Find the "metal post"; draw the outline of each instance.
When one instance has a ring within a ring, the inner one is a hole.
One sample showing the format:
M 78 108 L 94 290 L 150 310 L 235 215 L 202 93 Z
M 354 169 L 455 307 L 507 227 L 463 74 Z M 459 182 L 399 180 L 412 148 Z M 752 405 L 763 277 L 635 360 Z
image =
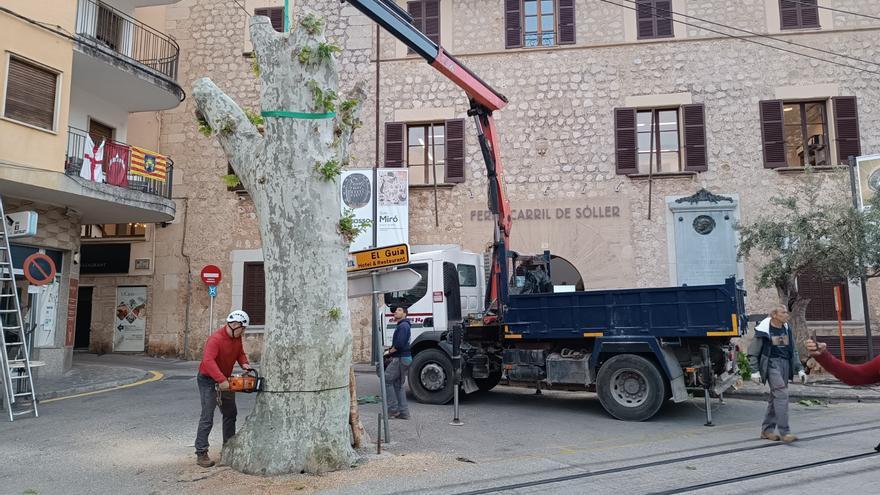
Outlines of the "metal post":
M 868 360 L 872 360 L 874 356 L 868 302 L 867 285 L 867 278 L 864 272 L 864 262 L 860 258 L 860 265 L 862 265 L 862 274 L 860 278 L 861 291 L 865 326 L 865 331 L 867 339 L 867 346 Z M 851 185 L 851 191 L 853 204 L 856 209 L 860 207 L 856 183 L 857 179 L 855 171 L 857 163 L 856 157 L 850 155 L 849 160 L 849 169 Z M 865 242 L 862 238 L 860 242 Z
M 382 432 L 383 414 L 380 412 L 378 416 L 377 428 L 378 432 L 377 433 L 377 454 L 381 454 L 382 436 Z
M 374 314 L 378 314 L 378 318 L 373 318 L 373 326 L 374 356 L 376 356 L 377 375 L 379 380 L 382 410 L 382 420 L 385 432 L 385 443 L 391 442 L 388 420 L 387 395 L 387 389 L 385 381 L 385 377 L 384 360 L 382 360 L 384 343 L 380 331 L 380 321 L 382 316 L 378 309 L 377 278 L 378 274 L 374 271 L 371 275 L 372 279 L 373 301 Z
M 453 326 L 452 339 L 452 343 L 453 353 L 452 357 L 453 363 L 453 380 L 454 418 L 449 424 L 453 426 L 462 426 L 464 423 L 460 421 L 459 412 L 459 386 L 461 379 L 461 338 L 462 328 L 460 323 Z
M 709 351 L 709 347 L 704 344 L 701 348 L 703 371 L 704 402 L 706 409 L 706 419 L 707 421 L 704 426 L 711 427 L 715 425 L 712 422 L 710 396 L 710 392 L 712 375 L 712 371 Z
M 208 335 L 209 335 L 213 332 L 214 328 L 214 296 L 210 297 L 209 318 L 209 324 Z

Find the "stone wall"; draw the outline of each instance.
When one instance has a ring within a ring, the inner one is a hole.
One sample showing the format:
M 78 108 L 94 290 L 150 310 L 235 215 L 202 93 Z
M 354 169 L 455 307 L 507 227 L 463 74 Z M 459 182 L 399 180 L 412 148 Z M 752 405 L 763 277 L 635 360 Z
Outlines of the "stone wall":
M 502 1 L 454 0 L 451 19 L 441 20 L 452 38 L 443 40 L 463 62 L 511 100 L 508 107 L 496 113 L 507 190 L 512 204 L 574 205 L 606 202 L 626 208 L 609 236 L 628 235 L 629 245 L 591 242 L 591 225 L 559 224 L 563 234 L 573 228 L 569 241 L 546 234 L 522 238 L 521 251 L 549 249 L 576 257 L 594 257 L 620 264 L 620 285 L 645 287 L 669 285 L 666 198 L 690 195 L 704 187 L 717 194 L 739 195 L 739 220 L 746 224 L 771 211 L 769 197 L 797 195 L 802 189 L 803 173 L 782 173 L 762 168 L 758 101 L 776 98 L 780 87 L 832 84 L 838 94 L 858 96 L 863 154 L 880 152 L 880 131 L 877 114 L 880 96 L 872 75 L 677 26 L 686 39 L 626 44 L 628 15 L 620 7 L 581 0 L 577 2 L 577 45 L 557 48 L 504 50 Z M 229 274 L 231 250 L 259 248 L 259 239 L 251 201 L 228 191 L 219 177 L 226 174 L 226 161 L 215 139 L 200 136 L 194 124 L 192 99 L 162 115 L 161 149 L 175 157 L 179 220 L 158 232 L 158 242 L 153 297 L 168 313 L 156 321 L 166 333 L 161 342 L 187 342 L 187 356 L 199 356 L 207 333 L 207 293 L 198 278 L 200 267 L 212 262 Z M 348 5 L 319 0 L 300 4 L 329 16 L 328 33 L 345 49 L 341 57 L 343 91 L 364 80 L 369 97 L 364 105 L 364 125 L 355 135 L 353 167 L 371 167 L 384 159 L 384 145 L 376 152 L 376 132 L 383 141 L 384 123 L 395 120 L 395 112 L 445 108 L 465 118 L 468 104 L 464 93 L 417 57 L 400 56 L 401 45 L 383 33 L 380 93 L 375 101 L 374 25 Z M 615 174 L 613 110 L 634 97 L 677 93 L 705 106 L 709 171 L 649 181 Z M 193 80 L 206 74 L 241 105 L 257 108 L 258 85 L 242 52 L 245 16 L 234 4 L 209 0 L 185 0 L 168 7 L 166 31 L 181 44 L 180 83 L 189 90 Z M 478 250 L 491 240 L 491 229 L 474 226 L 466 214 L 485 204 L 487 182 L 471 120 L 466 136 L 466 183 L 437 189 L 439 227 L 435 224 L 434 189 L 412 188 L 410 218 L 411 244 L 459 244 Z M 869 25 L 867 21 L 835 14 L 833 26 L 841 31 L 797 33 L 791 39 L 872 60 L 878 55 L 877 30 L 849 30 Z M 761 32 L 767 30 L 767 0 L 745 0 L 721 9 L 711 0 L 683 0 L 686 13 Z M 756 288 L 757 262 L 744 263 L 749 312 L 759 313 L 776 299 L 775 291 Z M 356 359 L 366 358 L 369 344 L 368 302 L 352 301 Z M 821 196 L 846 201 L 849 193 L 830 172 L 817 175 Z M 588 288 L 613 285 L 606 277 L 592 276 L 589 262 L 571 259 L 583 272 Z M 231 305 L 231 280 L 223 279 L 215 305 L 219 316 Z M 834 6 L 870 13 L 875 4 L 867 0 L 840 0 Z M 880 321 L 880 292 L 872 281 L 871 304 L 873 321 Z M 530 229 L 528 222 L 514 222 L 514 233 Z M 259 336 L 251 336 L 248 346 L 259 348 Z

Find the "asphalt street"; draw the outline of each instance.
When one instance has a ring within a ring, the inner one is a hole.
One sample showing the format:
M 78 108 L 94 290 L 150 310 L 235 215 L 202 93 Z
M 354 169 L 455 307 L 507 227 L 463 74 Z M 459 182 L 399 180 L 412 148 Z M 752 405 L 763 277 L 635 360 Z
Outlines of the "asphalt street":
M 714 405 L 714 427 L 705 427 L 701 400 L 667 405 L 654 420 L 642 423 L 625 423 L 608 417 L 593 394 L 553 391 L 537 396 L 530 390 L 500 387 L 490 393 L 465 398 L 462 403 L 463 426 L 450 426 L 452 407 L 412 404 L 412 420 L 391 422 L 392 443 L 384 447 L 398 460 L 430 452 L 452 461 L 405 470 L 388 469 L 379 476 L 350 480 L 320 493 L 382 494 L 393 493 L 458 494 L 497 493 L 612 494 L 683 493 L 681 489 L 761 473 L 760 477 L 707 487 L 690 493 L 868 493 L 880 480 L 880 455 L 800 468 L 813 463 L 871 453 L 880 439 L 880 403 L 845 403 L 822 406 L 792 404 L 792 425 L 803 440 L 790 445 L 757 440 L 764 402 L 734 399 Z M 7 460 L 0 469 L 0 494 L 108 494 L 201 493 L 199 476 L 194 476 L 193 442 L 199 410 L 194 374 L 196 363 L 156 359 L 119 357 L 129 366 L 163 372 L 163 380 L 123 389 L 42 404 L 40 418 L 0 423 L 0 457 Z M 375 441 L 378 404 L 361 405 L 362 420 Z M 358 374 L 359 396 L 376 394 L 377 378 L 367 374 Z M 253 406 L 253 396 L 242 394 L 239 398 L 240 422 Z M 210 442 L 220 444 L 219 417 Z M 253 491 L 244 493 L 288 493 L 287 490 Z

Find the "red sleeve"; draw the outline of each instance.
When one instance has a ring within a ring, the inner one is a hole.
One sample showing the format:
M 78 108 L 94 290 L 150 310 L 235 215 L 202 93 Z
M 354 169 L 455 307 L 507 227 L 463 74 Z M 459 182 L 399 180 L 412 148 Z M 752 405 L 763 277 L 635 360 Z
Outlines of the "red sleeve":
M 827 351 L 814 358 L 823 368 L 848 385 L 866 385 L 880 382 L 880 355 L 864 365 L 853 365 L 842 362 Z
M 204 365 L 207 372 L 217 383 L 221 383 L 227 380 L 227 378 L 221 371 L 216 361 L 219 351 L 218 345 L 215 338 L 208 338 L 203 356 L 202 363 Z

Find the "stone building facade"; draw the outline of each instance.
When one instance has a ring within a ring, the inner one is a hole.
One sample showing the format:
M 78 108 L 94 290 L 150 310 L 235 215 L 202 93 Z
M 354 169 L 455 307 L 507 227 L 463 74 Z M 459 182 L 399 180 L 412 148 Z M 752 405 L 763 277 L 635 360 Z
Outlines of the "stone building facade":
M 880 152 L 880 132 L 875 114 L 880 97 L 870 64 L 880 50 L 877 22 L 823 8 L 828 7 L 877 15 L 877 5 L 869 0 L 820 0 L 818 10 L 774 0 L 748 0 L 723 5 L 709 0 L 672 0 L 675 22 L 668 21 L 663 1 L 637 14 L 631 1 L 543 0 L 424 0 L 399 4 L 417 14 L 415 22 L 482 78 L 508 97 L 510 105 L 495 114 L 501 141 L 505 186 L 514 212 L 512 249 L 525 253 L 549 250 L 575 266 L 585 289 L 693 284 L 735 273 L 749 291 L 748 313 L 761 313 L 777 299 L 774 291 L 756 287 L 757 262 L 736 260 L 736 226 L 774 212 L 770 198 L 799 196 L 811 179 L 825 200 L 849 201 L 849 183 L 833 167 L 855 149 L 865 155 Z M 410 243 L 415 246 L 454 245 L 481 252 L 492 239 L 492 223 L 485 218 L 487 179 L 464 93 L 384 32 L 346 4 L 318 1 L 297 3 L 294 9 L 313 8 L 327 16 L 329 33 L 341 47 L 343 91 L 362 79 L 368 86 L 362 126 L 355 135 L 353 167 L 371 167 L 401 161 L 418 175 L 425 161 L 442 167 L 439 141 L 452 135 L 447 122 L 464 118 L 464 181 L 443 180 L 447 171 L 439 169 L 436 189 L 429 180 L 411 180 Z M 215 263 L 225 272 L 215 303 L 216 319 L 246 299 L 246 271 L 261 260 L 253 205 L 247 195 L 228 190 L 221 179 L 228 169 L 218 143 L 197 133 L 191 100 L 176 108 L 162 113 L 161 147 L 176 158 L 178 218 L 165 229 L 157 229 L 156 269 L 152 284 L 155 302 L 163 308 L 150 330 L 150 347 L 158 352 L 185 349 L 188 357 L 198 356 L 209 328 L 209 298 L 197 275 L 202 266 Z M 167 8 L 165 29 L 181 44 L 181 84 L 188 88 L 197 77 L 208 76 L 240 104 L 256 109 L 258 92 L 245 41 L 246 14 L 231 2 L 185 0 Z M 352 301 L 356 359 L 367 358 L 369 330 L 364 301 Z M 857 286 L 845 283 L 850 331 L 859 332 L 865 315 Z M 403 156 L 389 156 L 387 129 L 404 132 Z M 705 22 L 713 22 L 833 52 L 825 54 Z M 880 292 L 872 284 L 869 303 L 874 321 L 880 317 Z M 247 0 L 245 9 L 281 7 L 282 0 Z M 755 41 L 831 60 L 823 62 L 751 43 Z M 808 180 L 801 160 L 815 163 L 820 172 Z M 250 350 L 259 350 L 260 328 L 248 334 Z M 745 41 L 706 31 L 698 26 L 745 36 Z M 437 144 L 430 153 L 417 140 L 422 137 Z M 815 288 L 827 296 L 828 286 Z

